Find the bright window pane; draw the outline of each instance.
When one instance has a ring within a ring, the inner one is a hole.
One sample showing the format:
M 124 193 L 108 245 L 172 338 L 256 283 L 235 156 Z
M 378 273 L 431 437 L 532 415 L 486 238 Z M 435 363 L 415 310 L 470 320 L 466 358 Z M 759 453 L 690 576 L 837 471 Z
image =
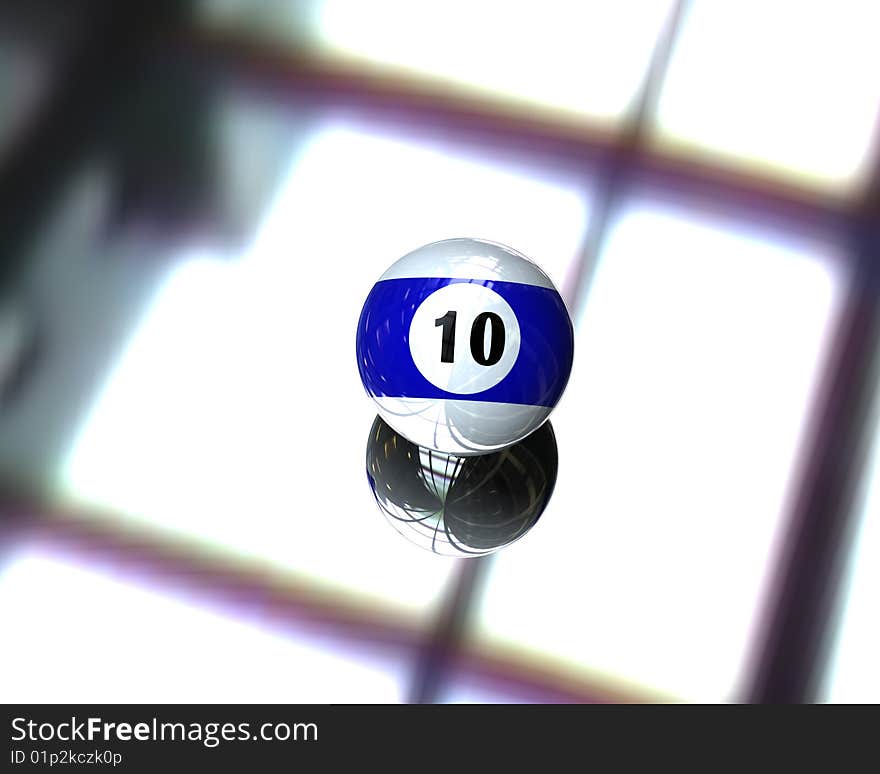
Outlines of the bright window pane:
M 397 702 L 405 695 L 409 664 L 398 656 L 381 658 L 350 643 L 343 645 L 323 639 L 308 640 L 267 630 L 258 619 L 237 619 L 94 570 L 44 552 L 31 550 L 13 559 L 0 576 L 0 617 L 9 623 L 0 642 L 0 678 L 5 702 L 68 703 L 252 702 L 256 703 Z
M 559 443 L 559 475 L 556 492 L 538 528 L 498 557 L 481 606 L 477 629 L 484 646 L 499 644 L 610 691 L 710 701 L 734 698 L 780 532 L 786 492 L 839 292 L 839 280 L 822 246 L 773 242 L 767 235 L 730 230 L 730 224 L 703 222 L 646 200 L 630 205 L 611 230 L 584 313 L 577 322 L 576 358 L 571 382 L 553 419 Z
M 877 31 L 880 27 L 880 5 L 859 0 L 805 3 L 788 0 L 770 3 L 748 0 L 736 3 L 691 3 L 671 64 L 659 108 L 660 137 L 703 151 L 773 168 L 808 182 L 844 189 L 864 173 L 880 104 L 880 48 L 877 44 Z
M 63 472 L 63 487 L 70 497 L 133 519 L 293 571 L 346 591 L 362 594 L 426 616 L 442 592 L 452 564 L 413 548 L 390 530 L 375 505 L 364 474 L 365 443 L 375 412 L 360 384 L 353 350 L 357 319 L 369 288 L 392 261 L 421 244 L 450 236 L 475 235 L 510 244 L 545 264 L 552 276 L 564 276 L 585 228 L 587 205 L 579 190 L 409 144 L 338 128 L 319 134 L 293 167 L 250 250 L 238 262 L 193 255 L 168 278 L 83 424 Z
M 401 0 L 333 0 L 275 3 L 256 12 L 252 4 L 226 0 L 209 0 L 201 5 L 201 22 L 212 27 L 239 29 L 302 51 L 303 43 L 338 59 L 354 59 L 361 68 L 366 63 L 380 65 L 384 74 L 397 73 L 419 76 L 455 91 L 494 95 L 604 120 L 617 120 L 626 112 L 644 79 L 655 43 L 671 6 L 671 1 L 620 0 L 616 3 L 557 0 L 522 2 L 449 0 L 420 2 Z
M 832 653 L 825 688 L 825 699 L 833 702 L 850 703 L 880 703 L 880 666 L 876 655 L 880 652 L 880 625 L 877 613 L 880 588 L 880 448 L 875 448 L 868 475 L 869 482 L 855 539 L 855 548 L 844 587 L 845 594 L 837 641 Z M 875 439 L 880 438 L 880 422 L 877 422 L 874 434 Z
M 325 0 L 321 20 L 321 33 L 327 44 L 338 51 L 549 106 L 563 108 L 603 118 L 618 118 L 627 110 L 644 79 L 652 50 L 669 8 L 670 2 L 569 2 L 565 0 L 515 3 L 496 1 L 476 3 L 459 0 L 413 4 L 404 0 L 382 0 L 378 3 L 360 3 L 353 0 Z

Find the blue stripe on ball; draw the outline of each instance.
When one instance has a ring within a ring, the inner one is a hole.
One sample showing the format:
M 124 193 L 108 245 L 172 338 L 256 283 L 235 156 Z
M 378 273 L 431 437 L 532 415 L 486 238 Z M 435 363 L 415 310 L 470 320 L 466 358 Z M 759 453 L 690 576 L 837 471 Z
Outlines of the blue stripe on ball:
M 573 357 L 573 328 L 563 301 L 555 289 L 524 284 L 489 280 L 470 280 L 443 278 L 400 278 L 376 282 L 367 299 L 359 319 L 356 345 L 360 375 L 367 392 L 375 396 L 470 400 L 554 407 L 566 386 Z M 501 382 L 485 391 L 464 395 L 444 391 L 432 384 L 418 371 L 410 353 L 408 334 L 415 311 L 430 294 L 447 285 L 464 282 L 486 286 L 501 295 L 511 307 L 519 322 L 521 342 L 519 355 L 511 370 Z

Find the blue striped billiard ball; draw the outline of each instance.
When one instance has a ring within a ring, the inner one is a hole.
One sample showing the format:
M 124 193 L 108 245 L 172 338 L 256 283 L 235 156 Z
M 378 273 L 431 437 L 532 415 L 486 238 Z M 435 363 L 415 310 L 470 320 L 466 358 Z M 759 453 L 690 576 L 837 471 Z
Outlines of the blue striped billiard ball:
M 449 239 L 424 246 L 398 260 L 377 281 L 368 296 L 359 319 L 356 344 L 358 365 L 363 385 L 378 407 L 380 416 L 396 431 L 420 446 L 450 454 L 471 455 L 493 452 L 521 440 L 545 422 L 562 394 L 569 377 L 573 356 L 573 329 L 564 302 L 548 276 L 538 266 L 514 250 L 495 243 L 473 239 Z

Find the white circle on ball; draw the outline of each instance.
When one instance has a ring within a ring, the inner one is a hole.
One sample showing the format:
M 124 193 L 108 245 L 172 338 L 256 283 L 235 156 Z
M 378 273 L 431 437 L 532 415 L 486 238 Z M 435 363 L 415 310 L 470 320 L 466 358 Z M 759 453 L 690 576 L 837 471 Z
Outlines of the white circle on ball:
M 409 346 L 414 363 L 423 376 L 436 387 L 448 392 L 461 395 L 479 393 L 496 385 L 510 372 L 520 352 L 520 328 L 513 310 L 501 295 L 483 284 L 469 283 L 453 283 L 439 289 L 427 297 L 416 310 L 409 331 Z

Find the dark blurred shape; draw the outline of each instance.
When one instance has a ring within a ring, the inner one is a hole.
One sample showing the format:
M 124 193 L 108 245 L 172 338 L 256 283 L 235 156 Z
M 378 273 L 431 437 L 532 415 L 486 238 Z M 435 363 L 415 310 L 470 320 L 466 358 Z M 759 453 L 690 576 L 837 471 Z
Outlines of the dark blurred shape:
M 141 81 L 126 101 L 112 145 L 112 160 L 116 190 L 108 230 L 135 225 L 165 237 L 185 235 L 194 230 L 201 230 L 215 219 L 216 165 L 215 115 L 212 90 L 199 74 L 172 62 L 162 64 Z
M 104 154 L 124 111 L 126 98 L 132 95 L 132 83 L 137 83 L 162 46 L 188 17 L 189 3 L 163 0 L 139 8 L 106 0 L 73 0 L 68 4 L 34 3 L 35 9 L 63 5 L 67 14 L 48 14 L 65 32 L 53 57 L 55 75 L 41 100 L 41 106 L 28 121 L 28 130 L 13 140 L 0 165 L 0 287 L 17 282 L 29 255 L 27 249 L 70 179 L 96 154 Z M 35 18 L 27 27 L 37 29 L 43 15 L 31 11 Z M 8 10 L 0 15 L 0 20 L 11 18 Z
M 29 375 L 37 364 L 42 350 L 40 337 L 32 319 L 28 318 L 22 308 L 8 300 L 0 299 L 0 413 L 20 395 L 23 390 Z
M 367 475 L 378 505 L 398 532 L 420 546 L 439 554 L 454 556 L 479 556 L 496 550 L 520 538 L 534 526 L 545 509 L 554 489 L 558 467 L 557 444 L 551 424 L 547 422 L 521 442 L 496 453 L 467 458 L 440 453 L 418 446 L 400 435 L 377 416 L 370 431 L 366 456 Z

